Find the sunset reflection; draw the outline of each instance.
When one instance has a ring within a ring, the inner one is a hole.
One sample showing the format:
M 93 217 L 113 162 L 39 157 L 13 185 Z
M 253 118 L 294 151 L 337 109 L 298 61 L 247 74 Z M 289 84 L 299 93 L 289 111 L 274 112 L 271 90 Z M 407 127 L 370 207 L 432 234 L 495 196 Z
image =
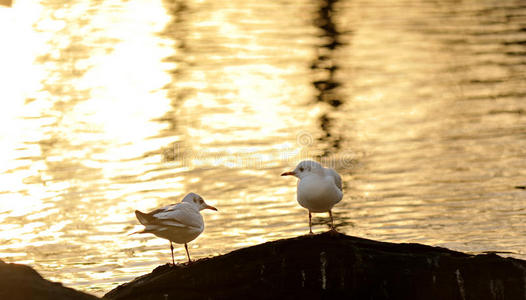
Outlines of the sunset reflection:
M 298 236 L 308 233 L 307 212 L 296 203 L 296 180 L 279 177 L 303 159 L 316 159 L 338 170 L 344 180 L 344 198 L 334 209 L 336 225 L 341 233 L 392 242 L 416 242 L 468 251 L 504 251 L 525 259 L 524 192 L 510 187 L 525 183 L 525 73 L 524 26 L 517 15 L 526 14 L 525 8 L 511 2 L 496 9 L 491 3 L 442 3 L 402 1 L 313 1 L 293 2 L 229 1 L 59 1 L 14 1 L 12 7 L 0 6 L 0 63 L 1 96 L 5 103 L 0 112 L 0 182 L 0 258 L 7 262 L 28 263 L 45 277 L 100 296 L 115 286 L 170 261 L 169 243 L 152 235 L 128 235 L 141 227 L 134 214 L 135 209 L 146 211 L 179 201 L 191 190 L 220 210 L 216 213 L 203 212 L 206 231 L 190 244 L 192 256 L 198 259 L 273 240 Z M 313 218 L 316 233 L 328 230 L 329 219 L 324 213 Z M 178 244 L 174 253 L 178 261 L 186 259 L 184 248 Z

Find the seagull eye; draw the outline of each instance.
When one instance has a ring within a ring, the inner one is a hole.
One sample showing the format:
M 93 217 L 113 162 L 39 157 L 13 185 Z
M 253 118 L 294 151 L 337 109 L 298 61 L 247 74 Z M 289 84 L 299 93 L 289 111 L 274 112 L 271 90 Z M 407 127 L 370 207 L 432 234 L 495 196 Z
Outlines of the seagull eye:
M 303 172 L 304 170 L 303 166 L 302 168 L 301 166 L 299 169 L 300 172 Z

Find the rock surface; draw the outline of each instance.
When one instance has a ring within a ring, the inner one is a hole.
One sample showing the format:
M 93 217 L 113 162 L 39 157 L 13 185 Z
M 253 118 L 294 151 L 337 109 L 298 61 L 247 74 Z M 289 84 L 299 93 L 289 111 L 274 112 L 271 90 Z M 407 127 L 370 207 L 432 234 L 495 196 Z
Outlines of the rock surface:
M 6 263 L 0 260 L 0 299 L 19 300 L 60 300 L 64 299 L 93 300 L 100 298 L 77 291 L 73 289 L 62 286 L 62 284 L 49 281 L 45 279 L 31 267 L 24 265 Z
M 107 299 L 277 299 L 479 299 L 526 299 L 526 261 L 510 258 L 503 258 L 494 254 L 470 255 L 442 248 L 415 244 L 397 244 L 380 242 L 337 234 L 326 233 L 270 242 L 234 251 L 224 255 L 199 260 L 190 265 L 161 265 L 152 272 L 120 286 L 105 295 Z

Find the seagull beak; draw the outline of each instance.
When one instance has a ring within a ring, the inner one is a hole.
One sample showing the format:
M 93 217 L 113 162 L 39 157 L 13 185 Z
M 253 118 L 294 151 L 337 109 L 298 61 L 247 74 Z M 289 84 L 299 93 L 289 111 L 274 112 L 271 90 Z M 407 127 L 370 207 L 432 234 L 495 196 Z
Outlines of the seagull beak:
M 203 208 L 206 209 L 210 209 L 216 211 L 218 211 L 217 208 L 214 207 L 209 205 L 207 205 Z
M 296 173 L 292 171 L 290 172 L 286 172 L 281 174 L 281 176 L 286 176 L 290 175 L 294 176 L 295 174 Z

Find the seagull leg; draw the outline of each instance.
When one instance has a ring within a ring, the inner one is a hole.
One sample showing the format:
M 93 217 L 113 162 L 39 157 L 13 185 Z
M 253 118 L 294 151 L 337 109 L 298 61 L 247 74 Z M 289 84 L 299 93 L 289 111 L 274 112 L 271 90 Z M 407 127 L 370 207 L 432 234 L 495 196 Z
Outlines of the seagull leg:
M 193 262 L 191 261 L 187 245 L 187 243 L 184 244 L 185 248 L 188 258 L 188 263 L 189 263 Z
M 337 233 L 336 228 L 335 228 L 333 219 L 332 212 L 333 211 L 329 210 L 329 214 L 331 221 L 331 227 L 330 232 L 335 233 Z
M 309 234 L 313 235 L 311 234 L 313 234 L 312 230 L 311 213 L 309 209 L 309 231 L 310 229 Z
M 170 241 L 170 245 L 172 260 L 174 267 L 175 265 L 173 250 L 174 249 L 173 246 L 172 241 Z

